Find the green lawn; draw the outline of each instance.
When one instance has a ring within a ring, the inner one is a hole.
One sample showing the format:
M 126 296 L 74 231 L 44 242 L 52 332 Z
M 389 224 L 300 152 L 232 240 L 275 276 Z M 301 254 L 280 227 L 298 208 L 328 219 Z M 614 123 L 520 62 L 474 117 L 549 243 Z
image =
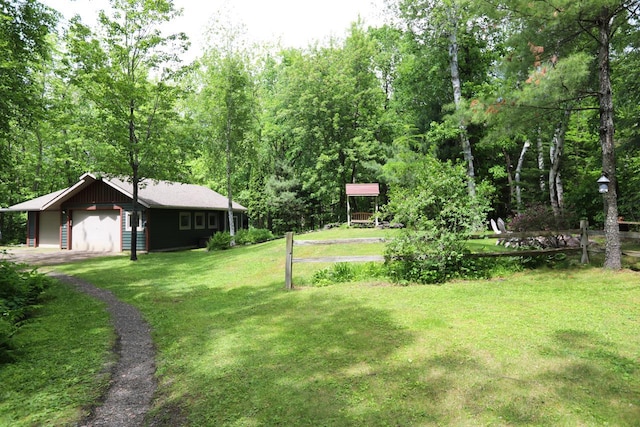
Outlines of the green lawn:
M 15 362 L 0 364 L 0 426 L 53 426 L 72 425 L 87 414 L 89 409 L 101 395 L 108 385 L 105 363 L 111 360 L 111 349 L 115 338 L 104 305 L 63 285 L 56 285 L 46 291 L 42 299 L 43 305 L 15 336 L 13 355 Z
M 56 268 L 112 290 L 120 298 L 138 307 L 152 326 L 157 349 L 159 389 L 153 410 L 155 418 L 167 425 L 215 426 L 302 425 L 316 426 L 369 425 L 640 425 L 640 274 L 631 271 L 607 272 L 597 268 L 529 271 L 486 281 L 455 282 L 439 286 L 395 286 L 385 283 L 350 283 L 323 287 L 299 286 L 292 293 L 284 290 L 284 240 L 215 253 L 196 251 L 142 255 L 136 264 L 123 257 L 109 257 Z M 308 284 L 314 271 L 327 266 L 320 264 L 294 264 L 294 284 Z M 320 255 L 369 253 L 371 244 L 342 248 L 325 248 Z M 339 229 L 299 239 L 343 237 Z M 348 231 L 351 237 L 381 233 L 375 230 Z M 78 309 L 71 305 L 56 308 L 73 317 Z

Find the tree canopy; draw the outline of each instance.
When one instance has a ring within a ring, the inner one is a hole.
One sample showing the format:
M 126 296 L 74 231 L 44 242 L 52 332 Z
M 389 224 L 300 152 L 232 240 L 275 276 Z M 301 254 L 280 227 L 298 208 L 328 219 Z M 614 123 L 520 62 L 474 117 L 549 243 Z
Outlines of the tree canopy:
M 112 15 L 102 14 L 95 29 L 75 19 L 56 35 L 56 13 L 34 0 L 2 1 L 0 85 L 0 203 L 4 206 L 63 187 L 88 170 L 129 176 L 135 182 L 144 177 L 204 183 L 248 206 L 251 224 L 281 232 L 314 228 L 344 220 L 347 182 L 381 182 L 384 202 L 401 207 L 399 182 L 388 173 L 389 164 L 422 164 L 423 158 L 452 165 L 451 173 L 464 166 L 468 195 L 494 188 L 486 216 L 510 218 L 533 205 L 546 204 L 556 216 L 572 213 L 607 229 L 607 266 L 619 267 L 618 216 L 639 221 L 637 184 L 640 180 L 638 116 L 638 0 L 543 1 L 387 0 L 389 23 L 373 29 L 360 21 L 353 23 L 344 36 L 301 48 L 243 45 L 241 49 L 230 49 L 228 34 L 212 31 L 206 51 L 187 71 L 177 62 L 187 43 L 183 35 L 165 35 L 158 27 L 178 16 L 172 1 L 112 0 Z M 3 238 L 20 238 L 21 218 L 2 215 Z M 602 199 L 594 182 L 604 172 L 612 182 L 611 191 Z

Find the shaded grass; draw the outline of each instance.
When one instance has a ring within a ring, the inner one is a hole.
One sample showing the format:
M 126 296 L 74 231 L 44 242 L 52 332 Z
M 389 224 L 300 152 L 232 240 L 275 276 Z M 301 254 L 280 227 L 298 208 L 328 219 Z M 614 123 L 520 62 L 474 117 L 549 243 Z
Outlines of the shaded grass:
M 23 326 L 15 336 L 14 362 L 0 365 L 0 383 L 2 387 L 0 394 L 0 426 L 71 425 L 87 414 L 88 408 L 94 405 L 109 381 L 104 369 L 106 361 L 110 359 L 110 351 L 114 337 L 104 305 L 74 291 L 65 285 L 56 282 L 44 294 L 42 307 L 28 323 Z
M 122 299 L 138 307 L 152 326 L 158 353 L 159 390 L 152 415 L 160 425 L 216 426 L 221 425 L 582 425 L 636 425 L 640 417 L 640 340 L 636 339 L 640 324 L 640 275 L 627 271 L 615 273 L 592 268 L 530 271 L 491 281 L 461 281 L 440 286 L 401 286 L 364 282 L 284 291 L 284 242 L 280 240 L 216 253 L 200 251 L 143 255 L 136 264 L 121 258 L 103 258 L 58 268 L 113 291 Z M 296 264 L 294 278 L 303 282 L 324 265 Z M 358 247 L 350 247 L 350 254 L 360 254 Z

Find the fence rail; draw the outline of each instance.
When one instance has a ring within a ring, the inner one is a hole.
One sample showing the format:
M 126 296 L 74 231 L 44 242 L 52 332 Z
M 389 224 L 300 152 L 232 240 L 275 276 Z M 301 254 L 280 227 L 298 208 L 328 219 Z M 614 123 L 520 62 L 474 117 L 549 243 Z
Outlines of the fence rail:
M 298 240 L 294 241 L 292 232 L 286 233 L 286 251 L 285 274 L 285 286 L 287 290 L 292 289 L 292 281 L 293 263 L 327 263 L 350 262 L 375 262 L 384 261 L 384 257 L 380 255 L 346 256 L 317 257 L 301 258 L 293 258 L 293 246 L 331 245 L 342 244 L 368 244 L 383 243 L 388 240 L 384 238 L 355 238 L 327 240 Z
M 501 239 L 567 235 L 580 235 L 580 246 L 559 248 L 492 252 L 480 252 L 467 255 L 475 258 L 486 257 L 496 258 L 501 257 L 508 257 L 550 255 L 562 253 L 582 252 L 582 263 L 589 263 L 589 252 L 598 253 L 602 251 L 589 248 L 589 236 L 605 236 L 604 230 L 588 230 L 588 221 L 582 220 L 579 229 L 551 231 L 513 232 L 497 234 L 481 234 L 469 236 L 473 239 L 479 239 L 494 238 Z M 285 288 L 289 290 L 293 288 L 292 281 L 293 263 L 327 263 L 350 262 L 378 262 L 385 261 L 385 257 L 381 255 L 313 257 L 301 258 L 293 258 L 293 246 L 329 245 L 346 244 L 361 244 L 384 243 L 390 240 L 383 238 L 358 238 L 323 240 L 294 240 L 292 232 L 286 234 Z M 640 239 L 640 232 L 620 231 L 620 237 L 624 239 Z M 640 251 L 622 251 L 622 255 L 640 258 Z

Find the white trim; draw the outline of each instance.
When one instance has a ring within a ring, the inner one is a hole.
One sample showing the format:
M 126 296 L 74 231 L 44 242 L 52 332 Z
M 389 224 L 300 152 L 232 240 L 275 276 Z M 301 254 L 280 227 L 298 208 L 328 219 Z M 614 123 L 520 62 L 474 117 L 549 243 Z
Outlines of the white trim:
M 125 231 L 132 231 L 131 221 L 131 217 L 133 212 L 127 211 L 125 213 Z M 144 231 L 144 227 L 143 214 L 141 211 L 138 211 L 138 223 L 137 230 L 138 232 L 143 231 Z

